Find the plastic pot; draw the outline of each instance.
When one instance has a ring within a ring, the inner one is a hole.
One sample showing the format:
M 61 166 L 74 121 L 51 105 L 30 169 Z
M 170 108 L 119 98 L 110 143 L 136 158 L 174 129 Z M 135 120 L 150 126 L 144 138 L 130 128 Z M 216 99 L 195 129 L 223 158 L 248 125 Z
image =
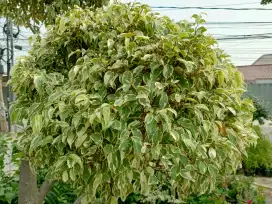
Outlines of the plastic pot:
M 256 168 L 255 173 L 257 174 L 255 175 L 261 176 L 265 176 L 266 172 L 265 174 L 265 168 L 259 167 L 261 168 Z
M 245 169 L 244 168 L 244 172 L 245 176 L 251 176 L 249 177 L 254 176 L 255 172 L 256 171 L 249 169 L 251 170 Z
M 265 176 L 268 177 L 272 177 L 272 169 L 265 169 Z
M 239 168 L 238 170 L 237 168 L 236 174 L 242 174 L 243 176 L 244 172 L 244 169 L 243 168 Z

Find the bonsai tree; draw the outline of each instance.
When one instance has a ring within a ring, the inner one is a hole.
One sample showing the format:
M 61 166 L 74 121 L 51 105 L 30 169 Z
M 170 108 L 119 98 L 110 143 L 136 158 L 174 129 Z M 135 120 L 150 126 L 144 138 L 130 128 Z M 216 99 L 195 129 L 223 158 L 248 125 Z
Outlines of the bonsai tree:
M 158 192 L 166 184 L 170 184 L 171 192 L 168 201 L 182 200 L 190 194 L 203 194 L 214 190 L 217 178 L 233 172 L 241 162 L 241 158 L 247 146 L 256 142 L 257 137 L 252 128 L 252 115 L 254 108 L 250 100 L 240 98 L 244 91 L 244 83 L 241 75 L 221 50 L 214 49 L 216 42 L 214 38 L 205 33 L 206 29 L 200 25 L 204 21 L 200 16 L 194 15 L 195 23 L 190 25 L 186 20 L 176 24 L 168 18 L 152 12 L 148 6 L 139 4 L 123 4 L 119 3 L 94 10 L 76 8 L 57 18 L 55 25 L 49 27 L 43 39 L 35 37 L 29 55 L 21 58 L 13 69 L 10 83 L 17 97 L 11 108 L 13 122 L 24 126 L 24 131 L 18 133 L 19 144 L 24 153 L 24 157 L 30 161 L 32 168 L 49 168 L 47 179 L 64 181 L 76 187 L 83 202 L 117 203 L 119 199 L 124 200 L 131 192 L 138 192 L 147 197 L 153 192 Z

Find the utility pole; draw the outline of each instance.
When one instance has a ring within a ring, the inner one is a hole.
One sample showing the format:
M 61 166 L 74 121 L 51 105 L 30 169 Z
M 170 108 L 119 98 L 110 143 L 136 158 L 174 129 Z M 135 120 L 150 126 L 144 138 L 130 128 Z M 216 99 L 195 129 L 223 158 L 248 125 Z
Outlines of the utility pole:
M 3 83 L 2 79 L 4 72 L 4 67 L 1 63 L 1 60 L 0 63 L 0 104 L 1 102 L 0 109 L 0 131 L 3 132 L 8 132 L 8 126 L 6 118 L 5 107 L 3 95 L 3 91 L 2 84 Z
M 10 46 L 11 54 L 11 59 L 10 57 L 11 61 L 11 67 L 13 67 L 14 63 L 14 46 L 13 42 L 14 38 L 13 27 L 13 22 L 10 18 L 9 20 L 10 26 L 10 44 L 11 48 Z
M 6 36 L 7 36 L 6 40 L 7 58 L 7 75 L 8 81 L 10 78 L 11 62 L 11 58 L 14 56 L 10 56 L 10 51 L 11 51 L 10 46 L 10 39 L 14 38 L 13 37 L 13 32 L 12 25 L 9 18 L 7 18 Z M 11 130 L 11 122 L 9 108 L 10 110 L 10 86 L 8 86 L 7 97 L 7 102 L 8 120 L 8 127 L 9 133 Z M 13 55 L 13 53 L 11 53 L 11 55 Z
M 10 66 L 8 74 L 8 82 L 10 79 L 10 71 L 14 64 L 14 46 L 13 41 L 14 37 L 13 28 L 13 22 L 10 18 L 9 20 L 9 25 L 10 41 L 10 48 L 11 54 L 10 59 L 10 63 L 9 67 Z M 12 86 L 8 85 L 8 89 L 9 103 L 13 102 L 15 100 L 14 95 L 12 92 L 11 87 Z M 11 131 L 17 132 L 16 126 L 15 125 L 11 126 L 10 111 L 9 113 L 9 125 L 10 131 L 13 130 Z M 19 33 L 19 28 L 18 31 Z M 10 107 L 10 104 L 9 105 Z
M 4 32 L 6 35 L 6 48 L 2 49 L 0 47 L 0 61 L 2 60 L 6 62 L 7 66 L 7 81 L 11 80 L 10 79 L 10 73 L 11 69 L 14 64 L 14 49 L 13 38 L 17 38 L 20 32 L 20 30 L 18 26 L 17 27 L 17 31 L 15 34 L 13 31 L 13 23 L 11 19 L 9 18 L 7 18 L 4 27 Z M 11 87 L 10 84 L 7 88 L 7 114 L 8 128 L 9 132 L 11 131 L 15 131 L 16 133 L 16 126 L 12 126 L 11 123 L 10 113 L 9 111 L 10 107 L 10 103 L 14 100 L 14 96 L 11 91 Z M 2 59 L 3 55 L 3 54 L 6 49 L 7 56 L 6 61 Z M 20 50 L 23 48 L 20 46 L 16 45 L 15 48 Z M 3 96 L 1 100 L 1 96 L 0 97 L 0 103 L 4 103 L 3 98 Z M 2 86 L 2 82 L 0 81 L 1 82 L 0 89 Z M 1 91 L 3 92 L 2 88 Z M 0 120 L 1 122 L 1 117 Z M 1 69 L 1 65 L 0 67 Z M 1 76 L 1 72 L 0 74 Z

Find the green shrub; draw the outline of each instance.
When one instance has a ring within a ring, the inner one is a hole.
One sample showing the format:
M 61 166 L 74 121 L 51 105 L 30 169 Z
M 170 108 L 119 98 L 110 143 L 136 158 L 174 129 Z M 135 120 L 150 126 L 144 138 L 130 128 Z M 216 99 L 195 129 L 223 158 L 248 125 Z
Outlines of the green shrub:
M 128 195 L 134 192 L 142 193 L 149 199 L 166 196 L 169 202 L 174 199 L 184 200 L 190 193 L 204 194 L 214 190 L 217 178 L 234 172 L 241 161 L 241 156 L 249 144 L 256 142 L 256 136 L 251 128 L 253 107 L 251 100 L 241 99 L 245 86 L 241 75 L 221 50 L 215 48 L 216 42 L 214 38 L 207 34 L 201 23 L 205 22 L 200 16 L 194 15 L 195 24 L 184 21 L 176 24 L 168 18 L 152 13 L 148 6 L 139 4 L 123 4 L 119 3 L 94 10 L 76 8 L 56 19 L 56 25 L 51 26 L 43 39 L 37 37 L 28 56 L 21 58 L 13 69 L 10 83 L 17 98 L 11 108 L 11 115 L 13 122 L 24 126 L 24 131 L 18 134 L 20 146 L 32 165 L 38 168 L 48 167 L 47 179 L 61 180 L 75 186 L 79 194 L 85 195 L 83 201 L 88 202 L 116 203 L 120 197 L 124 201 Z M 164 185 L 171 186 L 170 192 L 164 192 Z
M 254 113 L 253 114 L 253 118 L 254 122 L 256 119 L 260 124 L 264 124 L 264 123 L 263 119 L 268 119 L 269 117 L 269 113 L 266 106 L 264 105 L 263 101 L 262 101 L 259 99 L 255 97 L 251 96 L 250 97 L 253 101 L 253 102 L 255 109 Z
M 225 180 L 220 183 L 217 187 L 217 188 L 213 193 L 206 195 L 192 197 L 187 200 L 187 204 L 203 204 L 207 203 L 214 204 L 236 203 L 243 204 L 247 203 L 258 204 L 265 204 L 266 202 L 264 193 L 262 189 L 258 188 L 253 185 L 253 179 L 251 178 L 246 177 L 242 176 L 231 176 Z
M 218 195 L 214 194 L 209 194 L 207 195 L 197 196 L 189 198 L 186 202 L 186 203 L 191 204 L 223 204 L 227 203 L 224 196 L 218 197 Z
M 13 138 L 14 136 L 12 135 L 0 133 L 0 204 L 17 204 L 18 202 L 19 173 L 19 167 L 21 159 L 21 152 L 18 151 L 17 146 L 17 141 Z M 53 186 L 52 190 L 48 194 L 45 199 L 45 204 L 56 204 L 60 203 L 65 204 L 71 204 L 75 201 L 77 197 L 74 190 L 70 185 L 61 183 L 62 182 L 56 182 Z M 46 169 L 42 169 L 37 171 L 37 179 L 38 185 L 42 184 L 45 178 L 47 171 Z M 10 154 L 11 160 L 5 158 L 8 153 Z M 5 166 L 12 164 L 12 166 L 8 168 Z M 7 164 L 4 163 L 7 162 Z
M 63 204 L 73 204 L 74 202 L 77 198 L 77 196 L 74 190 L 70 185 L 66 184 L 59 182 L 61 183 L 55 183 L 52 188 L 52 189 L 47 195 L 44 201 L 45 201 L 45 204 L 54 204 L 58 203 Z
M 214 191 L 208 194 L 202 195 L 200 196 L 196 195 L 192 195 L 186 199 L 185 203 L 190 204 L 227 204 L 232 203 L 243 204 L 247 203 L 256 204 L 265 204 L 265 197 L 263 189 L 255 187 L 253 184 L 253 179 L 248 177 L 242 176 L 231 176 L 223 180 L 218 181 L 217 185 Z M 144 197 L 138 194 L 133 194 L 128 197 L 124 204 L 135 203 L 145 203 Z M 157 199 L 156 204 L 167 204 L 170 202 L 163 200 Z M 129 201 L 133 200 L 133 202 Z
M 54 182 L 54 183 L 51 190 L 49 191 L 44 200 L 44 204 L 59 204 L 57 203 L 66 204 L 73 204 L 76 199 L 77 199 L 77 194 L 76 196 L 75 190 L 72 186 L 66 183 L 64 183 L 60 181 L 61 182 Z M 39 187 L 45 180 L 46 175 L 48 171 L 47 169 L 39 169 L 37 172 L 37 181 Z
M 263 168 L 270 169 L 272 166 L 272 153 L 271 155 L 272 149 L 272 144 L 269 138 L 265 137 L 266 136 L 261 136 L 258 140 L 256 146 L 249 146 L 251 147 L 247 148 L 247 152 L 248 156 L 244 156 L 243 161 L 243 165 L 245 169 L 250 171 L 254 172 L 256 168 Z
M 21 156 L 14 145 L 15 143 L 11 135 L 2 133 L 0 133 L 0 199 L 1 203 L 6 203 L 10 204 L 13 203 L 17 203 L 17 196 L 19 177 L 19 171 L 20 156 Z M 10 155 L 7 157 L 8 153 Z

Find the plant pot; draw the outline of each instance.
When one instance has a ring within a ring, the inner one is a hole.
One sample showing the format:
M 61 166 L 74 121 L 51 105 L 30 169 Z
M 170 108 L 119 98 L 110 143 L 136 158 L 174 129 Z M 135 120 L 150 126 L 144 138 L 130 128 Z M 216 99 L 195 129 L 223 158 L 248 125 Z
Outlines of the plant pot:
M 265 169 L 265 176 L 268 177 L 272 177 L 272 169 Z
M 261 176 L 265 176 L 266 172 L 265 174 L 265 168 L 256 168 L 255 173 L 257 174 L 255 175 Z
M 244 172 L 245 176 L 252 177 L 250 176 L 254 176 L 255 171 L 250 169 L 251 170 L 247 169 L 244 169 Z
M 239 168 L 238 170 L 237 168 L 236 174 L 241 175 L 245 174 L 244 173 L 244 169 L 243 168 Z

